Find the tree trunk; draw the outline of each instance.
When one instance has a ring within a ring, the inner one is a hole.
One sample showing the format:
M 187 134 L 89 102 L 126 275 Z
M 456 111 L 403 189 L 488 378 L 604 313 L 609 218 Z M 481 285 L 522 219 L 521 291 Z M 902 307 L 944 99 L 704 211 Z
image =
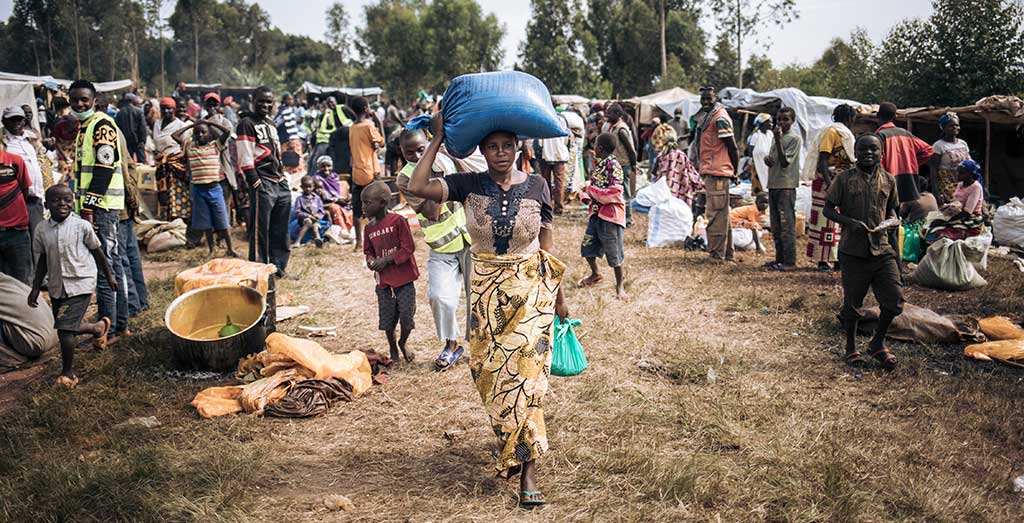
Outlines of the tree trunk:
M 741 0 L 736 0 L 736 19 L 737 61 L 737 88 L 743 89 L 743 77 L 742 37 L 743 33 L 741 6 Z
M 664 80 L 667 74 L 667 60 L 666 37 L 666 15 L 665 0 L 660 0 L 660 40 L 661 74 L 662 81 Z
M 76 77 L 81 80 L 82 77 L 82 68 L 80 48 L 80 43 L 79 26 L 77 14 L 79 11 L 79 2 L 76 0 L 74 4 L 76 16 L 73 17 L 74 22 L 74 37 L 76 60 Z
M 194 14 L 192 20 L 193 39 L 194 49 L 194 81 L 199 84 L 199 39 L 197 23 Z

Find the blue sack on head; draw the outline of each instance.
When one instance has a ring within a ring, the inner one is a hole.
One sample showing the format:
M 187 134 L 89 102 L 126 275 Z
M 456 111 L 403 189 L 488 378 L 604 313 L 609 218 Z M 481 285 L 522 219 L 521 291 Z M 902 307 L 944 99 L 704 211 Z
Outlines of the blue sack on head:
M 508 131 L 525 138 L 553 138 L 570 135 L 565 123 L 555 112 L 548 89 L 540 80 L 526 73 L 515 71 L 505 71 L 463 75 L 454 79 L 444 93 L 441 106 L 444 121 L 445 145 L 449 154 L 457 158 L 465 158 L 472 154 L 483 138 L 495 131 Z

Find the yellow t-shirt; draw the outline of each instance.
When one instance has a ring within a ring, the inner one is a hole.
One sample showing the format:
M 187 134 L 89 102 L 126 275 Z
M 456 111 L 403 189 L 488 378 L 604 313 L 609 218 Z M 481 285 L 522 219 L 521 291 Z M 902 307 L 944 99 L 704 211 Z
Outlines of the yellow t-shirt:
M 819 148 L 819 152 L 832 153 L 838 148 L 843 147 L 843 142 L 841 134 L 833 127 L 827 128 L 822 137 Z

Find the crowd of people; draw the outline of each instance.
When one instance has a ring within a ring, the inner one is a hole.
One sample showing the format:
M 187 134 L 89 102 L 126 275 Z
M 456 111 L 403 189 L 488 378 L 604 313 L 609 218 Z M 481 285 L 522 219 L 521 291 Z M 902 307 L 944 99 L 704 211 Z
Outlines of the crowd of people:
M 666 115 L 641 132 L 622 104 L 594 104 L 586 114 L 570 107 L 557 108 L 569 136 L 530 140 L 506 131 L 491 132 L 469 158 L 456 158 L 445 151 L 443 114 L 427 103 L 402 112 L 393 101 L 381 107 L 362 97 L 307 103 L 260 86 L 241 104 L 212 92 L 203 95 L 201 108 L 192 98 L 167 97 L 147 102 L 129 92 L 116 110 L 101 100 L 90 81 L 75 81 L 69 89 L 67 115 L 54 117 L 44 140 L 29 128 L 33 108 L 5 107 L 0 151 L 0 272 L 24 283 L 28 306 L 37 308 L 41 289 L 47 289 L 64 362 L 59 382 L 71 388 L 78 382 L 72 365 L 76 336 L 89 335 L 101 349 L 130 334 L 129 318 L 149 306 L 133 224 L 140 211 L 138 171 L 150 164 L 155 170 L 160 218 L 186 222 L 193 246 L 204 237 L 211 256 L 222 242 L 227 256 L 236 256 L 229 229 L 236 224 L 247 228 L 249 260 L 275 265 L 279 277 L 286 278 L 290 252 L 305 244 L 354 243 L 375 278 L 379 329 L 385 333 L 392 360 L 414 361 L 408 338 L 415 327 L 417 267 L 413 230 L 407 217 L 390 210 L 399 199 L 414 211 L 428 254 L 428 300 L 441 350 L 433 364 L 438 371 L 453 368 L 467 352 L 473 379 L 501 445 L 495 469 L 504 477 L 520 474 L 521 504 L 531 507 L 545 503 L 536 481 L 536 460 L 548 448 L 542 405 L 549 373 L 554 322 L 569 319 L 563 284 L 566 263 L 551 255 L 555 220 L 578 201 L 586 209 L 587 221 L 578 249 L 590 272 L 576 284 L 586 288 L 603 282 L 598 260 L 603 257 L 615 276 L 615 299 L 630 301 L 625 284 L 625 232 L 633 223 L 631 200 L 645 171 L 651 183 L 664 179 L 673 196 L 705 218 L 708 258 L 723 264 L 735 260 L 733 229 L 749 229 L 760 253 L 763 228 L 771 231 L 775 257 L 764 268 L 785 273 L 798 266 L 796 192 L 802 178 L 813 178 L 806 257 L 822 271 L 841 271 L 847 364 L 867 362 L 854 342 L 859 311 L 870 288 L 881 306 L 879 325 L 866 354 L 890 370 L 898 363 L 884 342 L 888 326 L 903 309 L 901 259 L 894 232 L 900 221 L 920 222 L 936 211 L 944 217 L 927 221 L 926 239 L 967 237 L 981 228 L 984 197 L 980 171 L 960 133 L 954 112 L 941 120 L 942 139 L 930 146 L 894 124 L 896 107 L 887 103 L 880 106 L 877 130 L 854 137 L 855 110 L 846 104 L 835 107 L 834 124 L 817 137 L 802 173 L 803 138 L 792 107 L 757 116 L 744 148 L 738 145 L 733 119 L 710 86 L 701 89 L 701 110 L 688 121 Z M 753 188 L 752 204 L 732 208 L 729 190 L 746 177 Z M 433 113 L 429 129 L 405 129 L 414 112 Z M 93 294 L 98 308 L 94 321 L 84 319 Z M 927 164 L 931 177 L 918 176 Z

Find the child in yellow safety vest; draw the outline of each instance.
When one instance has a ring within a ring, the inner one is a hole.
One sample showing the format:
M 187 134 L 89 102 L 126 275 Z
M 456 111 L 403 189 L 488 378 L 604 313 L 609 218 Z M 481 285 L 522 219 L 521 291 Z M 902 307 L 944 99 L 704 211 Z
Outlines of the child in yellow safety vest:
M 429 282 L 428 295 L 438 337 L 444 344 L 444 348 L 435 361 L 435 369 L 440 371 L 450 368 L 460 359 L 465 350 L 460 344 L 459 309 L 460 296 L 465 295 L 467 302 L 467 335 L 469 314 L 470 238 L 467 231 L 464 211 L 459 204 L 451 202 L 439 203 L 414 196 L 407 190 L 414 168 L 426 149 L 428 139 L 422 130 L 403 130 L 400 136 L 399 145 L 406 164 L 398 174 L 396 182 L 407 203 L 417 212 L 424 238 L 430 249 L 428 264 Z M 436 177 L 454 172 L 454 164 L 446 157 L 439 156 L 433 168 Z

